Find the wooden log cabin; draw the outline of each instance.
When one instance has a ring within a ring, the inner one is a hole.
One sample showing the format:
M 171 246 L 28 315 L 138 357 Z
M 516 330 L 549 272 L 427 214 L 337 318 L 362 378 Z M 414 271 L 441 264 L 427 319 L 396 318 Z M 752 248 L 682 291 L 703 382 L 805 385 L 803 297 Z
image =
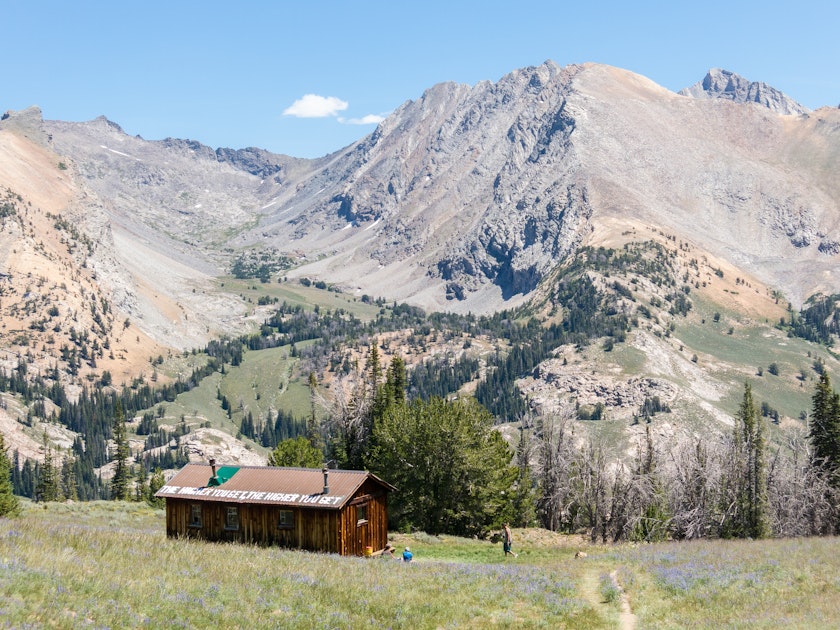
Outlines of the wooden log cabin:
M 212 459 L 210 464 L 187 464 L 154 495 L 166 499 L 166 531 L 168 537 L 188 537 L 208 540 L 253 543 L 356 556 L 380 552 L 387 544 L 387 497 L 395 488 L 369 472 L 340 470 L 244 466 L 216 466 Z

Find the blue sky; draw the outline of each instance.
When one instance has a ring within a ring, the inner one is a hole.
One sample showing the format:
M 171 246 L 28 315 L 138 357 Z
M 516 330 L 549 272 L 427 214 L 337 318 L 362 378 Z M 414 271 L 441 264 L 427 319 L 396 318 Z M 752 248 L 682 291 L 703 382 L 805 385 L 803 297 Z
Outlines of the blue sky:
M 364 1 L 230 2 L 180 0 L 132 2 L 4 0 L 0 13 L 0 112 L 40 105 L 46 119 L 84 122 L 103 114 L 128 132 L 150 140 L 172 137 L 196 140 L 213 147 L 256 147 L 299 157 L 316 157 L 341 148 L 373 131 L 377 120 L 438 82 L 495 81 L 515 69 L 552 60 L 561 65 L 593 61 L 635 71 L 674 91 L 698 82 L 711 67 L 721 67 L 776 87 L 809 108 L 840 104 L 840 2 L 817 0 L 809 3 L 769 2 L 577 2 L 522 0 L 516 2 L 432 0 L 420 3 Z

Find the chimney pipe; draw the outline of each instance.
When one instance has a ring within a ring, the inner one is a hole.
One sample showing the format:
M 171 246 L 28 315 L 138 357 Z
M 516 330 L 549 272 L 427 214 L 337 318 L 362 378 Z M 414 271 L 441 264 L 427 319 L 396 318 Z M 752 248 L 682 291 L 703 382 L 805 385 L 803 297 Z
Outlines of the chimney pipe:
M 329 494 L 330 488 L 329 489 L 328 476 L 328 469 L 326 465 L 325 465 L 322 470 L 324 478 L 324 483 L 323 494 L 325 495 Z
M 211 467 L 212 474 L 212 478 L 216 478 L 216 462 L 214 458 L 209 458 L 209 463 Z

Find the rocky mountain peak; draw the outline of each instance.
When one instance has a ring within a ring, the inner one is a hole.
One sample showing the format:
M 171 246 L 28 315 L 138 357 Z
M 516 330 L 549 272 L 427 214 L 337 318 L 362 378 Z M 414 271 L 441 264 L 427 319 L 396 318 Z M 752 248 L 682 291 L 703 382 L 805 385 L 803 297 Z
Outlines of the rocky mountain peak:
M 191 140 L 145 141 L 103 118 L 81 124 L 42 120 L 39 109 L 31 112 L 31 126 L 50 140 L 39 143 L 55 153 L 44 162 L 67 167 L 57 173 L 79 185 L 79 205 L 100 208 L 101 221 L 113 234 L 112 240 L 91 236 L 103 251 L 113 241 L 111 257 L 125 262 L 95 265 L 100 282 L 109 282 L 119 272 L 134 278 L 136 297 L 114 302 L 158 340 L 192 339 L 232 320 L 210 308 L 238 308 L 211 289 L 209 280 L 225 273 L 240 254 L 275 252 L 290 263 L 283 277 L 323 280 L 346 291 L 408 302 L 429 309 L 484 313 L 521 304 L 581 244 L 601 233 L 604 225 L 650 225 L 689 240 L 720 257 L 734 256 L 743 268 L 798 303 L 817 290 L 830 293 L 840 290 L 840 219 L 836 211 L 840 188 L 832 168 L 837 162 L 840 112 L 826 108 L 812 115 L 783 119 L 776 114 L 808 111 L 774 89 L 716 68 L 682 97 L 633 72 L 599 64 L 561 66 L 549 61 L 473 85 L 441 82 L 400 106 L 368 136 L 341 150 L 313 161 L 278 155 L 259 149 L 213 149 Z M 169 273 L 155 273 L 155 291 L 177 303 L 183 318 L 161 316 L 141 299 L 150 259 Z M 765 107 L 720 107 L 714 98 L 760 103 Z M 35 187 L 57 179 L 51 174 L 23 182 Z M 10 190 L 26 192 L 20 178 L 6 177 Z M 0 121 L 0 132 L 11 129 L 20 113 Z M 196 286 L 219 298 L 210 301 Z
M 0 117 L 0 130 L 10 130 L 43 144 L 46 138 L 42 128 L 43 120 L 41 109 L 37 106 L 31 106 L 25 109 L 17 111 L 9 110 L 4 113 Z
M 789 97 L 782 92 L 762 82 L 751 81 L 733 72 L 718 68 L 712 68 L 706 75 L 703 80 L 688 88 L 681 90 L 679 94 L 696 98 L 719 98 L 741 103 L 754 102 L 764 106 L 777 113 L 785 115 L 798 115 L 808 113 L 810 110 Z
M 104 126 L 118 133 L 125 133 L 121 126 L 115 122 L 110 120 L 104 115 L 101 115 L 94 119 L 93 124 L 96 124 Z
M 42 114 L 41 109 L 37 106 L 31 106 L 25 109 L 17 111 L 13 110 L 8 110 L 0 117 L 0 121 L 14 120 L 19 121 L 27 120 L 41 122 L 42 118 Z

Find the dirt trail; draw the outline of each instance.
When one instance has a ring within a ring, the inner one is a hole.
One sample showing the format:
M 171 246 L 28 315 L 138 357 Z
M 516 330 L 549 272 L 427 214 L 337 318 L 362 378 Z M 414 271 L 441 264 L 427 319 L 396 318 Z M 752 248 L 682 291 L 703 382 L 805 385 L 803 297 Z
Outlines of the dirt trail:
M 581 583 L 582 594 L 586 600 L 590 602 L 594 608 L 602 610 L 606 607 L 610 607 L 614 604 L 605 601 L 601 591 L 599 574 L 595 571 L 593 566 L 593 570 L 587 572 L 583 577 Z M 619 593 L 619 605 L 618 626 L 619 630 L 635 630 L 637 623 L 636 615 L 633 613 L 627 596 L 618 580 L 617 571 L 613 570 L 610 574 L 610 578 L 613 584 Z
M 620 594 L 620 609 L 619 626 L 621 630 L 634 630 L 637 622 L 636 616 L 632 611 L 627 594 L 621 586 L 617 576 L 617 571 L 613 570 L 610 575 L 613 582 L 619 590 Z

